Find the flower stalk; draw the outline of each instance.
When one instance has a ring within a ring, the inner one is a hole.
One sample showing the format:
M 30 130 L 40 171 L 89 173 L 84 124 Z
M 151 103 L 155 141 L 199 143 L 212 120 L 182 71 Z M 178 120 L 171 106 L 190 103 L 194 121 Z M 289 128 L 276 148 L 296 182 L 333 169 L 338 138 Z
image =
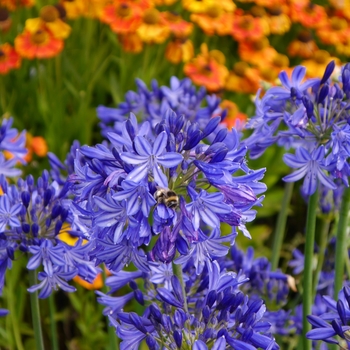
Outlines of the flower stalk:
M 277 269 L 280 256 L 281 249 L 283 242 L 286 224 L 287 219 L 288 215 L 288 209 L 290 202 L 293 190 L 294 185 L 293 181 L 285 184 L 285 192 L 282 203 L 281 209 L 279 212 L 277 220 L 276 229 L 274 236 L 273 248 L 272 252 L 271 263 L 272 271 Z
M 30 300 L 32 316 L 33 325 L 34 331 L 34 335 L 36 347 L 34 347 L 38 350 L 44 350 L 43 337 L 42 332 L 41 321 L 39 303 L 38 296 L 38 292 L 36 291 L 32 293 L 30 293 Z M 36 276 L 36 270 L 29 270 L 29 279 L 30 285 L 35 285 L 37 281 Z
M 347 228 L 348 218 L 350 206 L 350 187 L 345 188 L 343 196 L 339 215 L 339 219 L 336 236 L 336 244 L 335 267 L 335 274 L 334 297 L 337 301 L 338 294 L 342 287 L 344 275 L 345 253 L 347 249 L 346 236 L 347 238 Z
M 311 326 L 307 319 L 307 315 L 311 314 L 312 307 L 313 301 L 313 259 L 315 236 L 316 220 L 316 213 L 318 205 L 318 189 L 316 192 L 309 197 L 308 208 L 307 212 L 306 233 L 305 249 L 304 253 L 305 257 L 304 267 L 303 288 L 303 350 L 311 350 L 311 341 L 305 336 L 308 331 L 311 330 Z

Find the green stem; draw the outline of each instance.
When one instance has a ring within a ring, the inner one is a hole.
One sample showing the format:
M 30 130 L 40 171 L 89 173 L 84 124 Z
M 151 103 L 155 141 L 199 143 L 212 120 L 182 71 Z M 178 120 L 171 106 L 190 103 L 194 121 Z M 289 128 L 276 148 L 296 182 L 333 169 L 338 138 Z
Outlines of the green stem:
M 115 332 L 115 328 L 114 327 L 109 325 L 109 319 L 107 315 L 107 327 L 108 331 L 109 347 L 108 349 L 111 350 L 117 350 L 119 349 L 118 344 L 118 340 Z M 103 285 L 102 290 L 105 294 L 108 292 L 108 289 L 105 283 L 107 278 L 106 271 L 104 266 L 102 266 Z
M 30 298 L 32 317 L 34 331 L 34 335 L 36 347 L 35 346 L 36 350 L 44 350 L 43 337 L 42 333 L 39 303 L 37 290 L 36 292 L 30 293 Z M 35 285 L 37 283 L 36 274 L 36 270 L 29 270 L 29 281 L 31 286 Z
M 52 349 L 55 350 L 59 350 L 59 347 L 57 333 L 56 318 L 55 320 L 56 311 L 54 295 L 53 292 L 49 297 L 49 307 L 50 321 L 51 335 Z
M 345 253 L 347 250 L 347 245 L 346 241 L 347 235 L 347 229 L 348 217 L 350 206 L 350 187 L 345 188 L 342 200 L 339 216 L 339 220 L 337 229 L 336 240 L 336 246 L 335 269 L 335 274 L 334 297 L 337 301 L 338 298 L 338 293 L 341 289 L 343 284 L 344 275 Z
M 272 270 L 276 270 L 278 266 L 279 259 L 285 231 L 286 223 L 288 215 L 288 209 L 290 202 L 294 186 L 294 182 L 290 182 L 285 184 L 285 190 L 281 208 L 279 212 L 277 221 L 276 228 L 274 235 L 274 239 L 273 246 L 271 262 Z
M 184 308 L 186 312 L 188 312 L 187 297 L 187 295 L 185 289 L 185 285 L 183 277 L 182 265 L 173 263 L 172 266 L 174 275 L 178 277 L 180 283 L 182 288 L 182 291 L 184 299 Z
M 330 221 L 329 219 L 326 219 L 322 220 L 322 226 L 320 232 L 319 248 L 319 252 L 317 261 L 317 265 L 316 270 L 314 274 L 313 287 L 313 298 L 315 297 L 320 275 L 323 265 L 328 239 L 328 234 L 330 226 Z
M 314 194 L 309 197 L 308 209 L 307 212 L 306 233 L 306 237 L 304 254 L 305 258 L 304 265 L 303 288 L 303 350 L 311 350 L 311 341 L 306 338 L 306 333 L 311 329 L 311 325 L 307 320 L 307 316 L 311 314 L 312 306 L 313 303 L 312 270 L 314 247 L 315 235 L 316 219 L 316 215 L 318 203 L 318 189 Z

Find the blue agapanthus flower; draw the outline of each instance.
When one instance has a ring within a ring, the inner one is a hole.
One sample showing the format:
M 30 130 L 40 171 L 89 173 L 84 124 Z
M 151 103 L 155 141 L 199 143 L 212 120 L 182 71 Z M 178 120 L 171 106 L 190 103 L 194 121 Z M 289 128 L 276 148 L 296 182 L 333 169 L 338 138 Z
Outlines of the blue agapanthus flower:
M 0 186 L 1 190 L 0 201 L 0 294 L 4 287 L 6 270 L 12 266 L 12 262 L 16 260 L 18 251 L 28 255 L 27 270 L 37 270 L 40 283 L 29 288 L 30 292 L 40 290 L 39 297 L 46 298 L 55 290 L 59 288 L 69 292 L 75 291 L 74 287 L 70 286 L 67 282 L 77 275 L 92 283 L 99 270 L 93 262 L 89 261 L 88 251 L 90 251 L 89 243 L 83 245 L 83 233 L 80 229 L 79 223 L 77 224 L 72 200 L 67 198 L 67 189 L 51 179 L 48 172 L 44 171 L 37 181 L 30 175 L 25 179 L 19 179 L 17 184 L 9 184 L 4 176 L 0 175 Z M 78 238 L 74 246 L 67 245 L 62 239 L 62 231 L 73 233 Z
M 338 82 L 333 82 L 330 78 L 336 65 L 333 60 L 326 68 L 323 77 L 319 79 L 304 79 L 306 69 L 301 66 L 295 67 L 290 80 L 285 71 L 279 75 L 282 87 L 271 87 L 261 99 L 257 95 L 256 104 L 256 114 L 248 123 L 246 127 L 254 130 L 252 134 L 242 143 L 248 147 L 252 158 L 258 157 L 269 147 L 274 144 L 282 146 L 291 151 L 295 151 L 295 154 L 286 154 L 284 160 L 287 165 L 297 169 L 293 174 L 286 176 L 283 180 L 294 182 L 304 178 L 302 190 L 304 195 L 308 196 L 314 193 L 321 184 L 329 189 L 334 190 L 343 184 L 348 187 L 348 178 L 350 174 L 349 163 L 350 150 L 349 143 L 350 137 L 348 119 L 349 91 L 349 63 L 343 67 Z M 337 179 L 341 180 L 340 184 Z
M 327 308 L 327 311 L 318 316 L 312 315 L 306 317 L 313 327 L 313 329 L 306 334 L 306 338 L 314 340 L 321 340 L 327 343 L 334 344 L 338 344 L 344 348 L 348 348 L 350 345 L 350 289 L 348 286 L 344 286 L 338 296 L 338 302 L 327 296 L 323 296 L 323 301 Z M 339 341 L 334 337 L 338 336 Z
M 177 257 L 179 262 L 195 255 L 197 273 L 201 271 L 205 263 L 227 253 L 221 242 L 234 243 L 232 238 L 239 230 L 249 237 L 245 224 L 255 218 L 254 206 L 260 206 L 266 186 L 261 182 L 265 169 L 255 171 L 248 168 L 245 158 L 246 148 L 240 144 L 240 137 L 235 129 L 228 130 L 221 123 L 226 113 L 218 108 L 219 100 L 213 96 L 207 96 L 207 106 L 202 107 L 203 94 L 190 86 L 188 80 L 180 81 L 173 77 L 171 89 L 159 88 L 153 83 L 152 91 L 148 91 L 145 85 L 138 80 L 139 92 L 127 94 L 126 101 L 115 110 L 98 108 L 106 140 L 95 146 L 82 146 L 73 153 L 75 172 L 69 175 L 70 189 L 75 196 L 75 205 L 81 207 L 82 226 L 86 224 L 86 218 L 92 218 L 86 229 L 93 248 L 90 253 L 90 258 L 98 263 L 105 262 L 108 268 L 116 272 L 131 263 L 145 272 L 149 271 L 148 260 L 170 263 Z M 232 236 L 221 237 L 220 224 L 225 223 L 233 227 Z M 149 243 L 154 247 L 148 250 Z
M 200 275 L 191 273 L 194 267 L 193 263 L 187 263 L 183 271 L 185 280 L 185 294 L 177 277 L 173 274 L 171 264 L 165 270 L 161 263 L 152 263 L 152 269 L 149 273 L 140 275 L 140 272 L 117 272 L 107 279 L 107 283 L 115 292 L 128 284 L 132 288 L 131 292 L 121 297 L 108 296 L 98 292 L 99 297 L 98 301 L 106 306 L 104 313 L 108 314 L 118 336 L 122 341 L 120 345 L 120 349 L 138 349 L 141 342 L 145 341 L 150 349 L 160 349 L 164 346 L 170 349 L 222 349 L 229 348 L 246 350 L 261 349 L 279 349 L 270 331 L 270 324 L 264 317 L 266 307 L 261 299 L 248 297 L 239 288 L 249 280 L 243 275 L 221 269 L 217 261 L 207 263 Z M 123 306 L 133 297 L 147 308 L 141 316 L 133 312 L 123 312 Z M 134 280 L 142 277 L 144 284 L 143 293 L 139 289 Z

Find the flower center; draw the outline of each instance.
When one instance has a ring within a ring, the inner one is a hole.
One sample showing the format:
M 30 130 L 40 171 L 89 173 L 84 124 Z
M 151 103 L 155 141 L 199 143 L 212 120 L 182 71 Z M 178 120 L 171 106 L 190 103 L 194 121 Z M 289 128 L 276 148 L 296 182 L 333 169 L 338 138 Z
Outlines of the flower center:
M 266 12 L 264 8 L 259 6 L 253 6 L 250 11 L 250 13 L 251 13 L 253 17 L 264 17 L 266 14 Z
M 53 6 L 49 5 L 45 6 L 40 10 L 40 17 L 43 21 L 48 22 L 48 23 L 53 22 L 59 18 L 59 13 L 57 9 Z
M 7 9 L 5 8 L 0 8 L 0 22 L 4 22 L 4 21 L 8 20 L 9 16 L 9 13 Z
M 248 68 L 249 70 L 249 65 L 245 62 L 237 62 L 236 64 L 235 62 L 233 69 L 236 75 L 240 77 L 244 77 L 247 70 Z
M 166 13 L 166 19 L 170 22 L 174 22 L 174 23 L 182 21 L 181 20 L 181 18 L 178 13 L 174 11 L 171 11 Z
M 336 31 L 345 29 L 346 27 L 347 29 L 347 21 L 345 19 L 337 17 L 332 17 L 330 23 L 331 21 L 331 25 L 332 29 L 336 30 Z
M 216 4 L 212 4 L 207 6 L 206 13 L 209 17 L 215 18 L 220 16 L 221 12 L 221 8 Z
M 248 29 L 252 29 L 253 27 L 253 23 L 252 18 L 248 17 L 243 17 L 245 18 L 242 18 L 239 24 L 239 26 L 240 28 L 248 30 Z
M 312 36 L 311 32 L 307 31 L 308 30 L 305 30 L 301 31 L 298 35 L 298 40 L 304 43 L 306 43 L 312 40 Z
M 285 67 L 289 66 L 289 58 L 285 55 L 281 54 L 277 54 L 274 58 L 273 60 L 273 64 L 277 67 Z
M 314 59 L 317 63 L 322 64 L 328 63 L 327 62 L 330 57 L 330 55 L 327 51 L 323 50 L 319 50 L 314 53 Z
M 226 60 L 225 57 L 225 56 L 221 51 L 217 50 L 211 50 L 209 54 L 214 60 L 220 64 L 224 65 Z
M 47 34 L 46 32 L 42 30 L 38 30 L 31 36 L 31 40 L 34 44 L 38 44 L 39 45 L 45 42 L 46 38 L 47 38 Z
M 274 6 L 268 9 L 269 14 L 273 16 L 278 16 L 282 14 L 283 12 L 280 6 L 276 5 L 277 6 Z
M 267 81 L 275 81 L 273 80 L 277 79 L 278 74 L 273 70 L 268 68 L 262 68 L 260 72 L 263 79 Z
M 143 19 L 144 23 L 149 24 L 156 24 L 158 23 L 160 19 L 160 15 L 159 11 L 154 8 L 151 8 L 146 10 L 143 16 Z
M 269 46 L 269 41 L 265 36 L 262 40 L 258 41 L 254 41 L 253 44 L 253 48 L 257 51 L 259 51 Z
M 123 3 L 119 5 L 116 11 L 118 16 L 122 17 L 126 17 L 130 15 L 131 11 L 131 8 L 127 5 L 129 4 Z
M 6 60 L 6 53 L 5 55 L 4 51 L 0 50 L 0 62 L 2 62 Z

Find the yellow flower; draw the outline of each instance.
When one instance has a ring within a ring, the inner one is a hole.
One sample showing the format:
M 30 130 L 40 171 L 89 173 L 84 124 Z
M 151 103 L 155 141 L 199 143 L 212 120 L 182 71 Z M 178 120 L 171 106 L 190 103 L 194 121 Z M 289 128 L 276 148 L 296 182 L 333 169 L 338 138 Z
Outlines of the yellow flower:
M 157 43 L 159 44 L 164 42 L 168 37 L 170 33 L 170 30 L 166 23 L 164 19 L 160 14 L 158 10 L 154 8 L 150 8 L 145 11 L 143 15 L 143 22 L 136 31 L 139 36 L 143 42 L 150 43 Z
M 165 55 L 166 59 L 172 63 L 177 64 L 181 62 L 187 62 L 194 57 L 194 49 L 192 41 L 189 39 L 176 39 L 175 37 L 175 39 L 169 42 L 166 48 Z
M 35 33 L 39 30 L 42 30 L 44 26 L 47 29 L 52 33 L 55 38 L 60 39 L 65 39 L 69 36 L 71 31 L 71 27 L 60 19 L 58 10 L 54 6 L 48 5 L 43 7 L 40 11 L 40 17 L 37 18 L 27 19 L 25 23 L 25 29 L 31 33 Z

